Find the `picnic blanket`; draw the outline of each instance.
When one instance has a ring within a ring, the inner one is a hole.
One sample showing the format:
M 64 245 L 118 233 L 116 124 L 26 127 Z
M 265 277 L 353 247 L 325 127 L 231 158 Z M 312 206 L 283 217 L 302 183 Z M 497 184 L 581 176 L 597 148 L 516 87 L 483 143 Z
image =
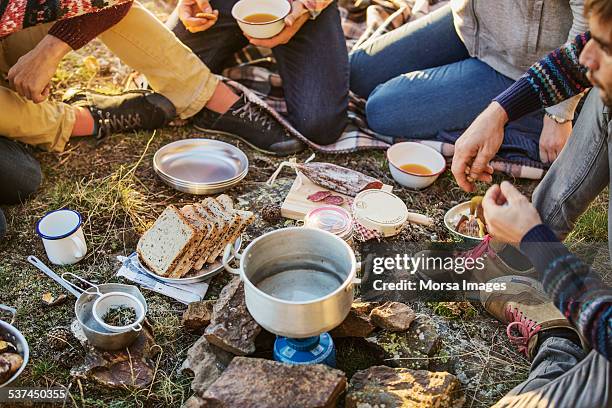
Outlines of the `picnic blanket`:
M 287 129 L 291 134 L 307 143 L 312 149 L 325 153 L 339 154 L 371 149 L 385 150 L 393 143 L 393 139 L 375 132 L 368 127 L 365 115 L 365 100 L 351 93 L 348 112 L 349 122 L 341 137 L 334 143 L 329 145 L 319 145 L 308 140 L 292 127 L 283 116 L 288 110 L 283 96 L 282 81 L 276 69 L 274 57 L 269 49 L 248 46 L 234 56 L 235 65 L 224 70 L 223 75 L 227 83 L 243 91 L 249 99 L 268 109 Z M 448 3 L 448 1 L 422 0 L 340 0 L 339 5 L 347 47 L 349 51 L 371 38 L 381 35 L 427 14 Z M 498 156 L 491 163 L 494 169 L 517 178 L 541 179 L 545 172 L 546 166 L 533 157 L 538 157 L 537 140 L 525 150 L 524 143 L 520 144 L 506 138 Z M 434 140 L 411 140 L 431 146 L 451 161 L 454 151 L 454 142 L 461 132 L 441 132 Z

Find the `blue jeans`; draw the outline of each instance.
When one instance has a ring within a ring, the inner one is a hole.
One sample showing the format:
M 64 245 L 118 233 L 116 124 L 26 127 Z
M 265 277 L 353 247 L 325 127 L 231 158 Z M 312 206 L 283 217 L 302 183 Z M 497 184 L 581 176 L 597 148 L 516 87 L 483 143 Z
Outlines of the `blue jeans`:
M 399 139 L 414 138 L 424 139 L 435 138 L 441 132 L 465 130 L 496 96 L 513 84 L 514 80 L 499 73 L 482 61 L 471 57 L 455 30 L 450 6 L 445 6 L 424 17 L 378 37 L 367 41 L 349 55 L 351 70 L 350 82 L 352 92 L 367 98 L 366 111 L 368 125 L 376 132 Z M 520 131 L 537 138 L 541 132 L 543 113 L 538 112 L 512 124 Z
M 0 137 L 0 205 L 11 205 L 20 203 L 35 192 L 41 182 L 42 177 L 39 163 L 31 156 L 26 147 L 14 141 Z M 6 233 L 6 221 L 2 210 L 0 210 L 0 238 Z
M 308 20 L 287 44 L 278 46 L 272 49 L 283 83 L 283 88 L 288 110 L 288 118 L 292 125 L 306 137 L 319 144 L 331 144 L 342 134 L 347 122 L 349 75 L 348 57 L 338 9 L 335 2 L 329 6 L 314 20 Z M 231 15 L 231 9 L 238 0 L 211 0 L 212 7 L 219 10 L 219 20 L 207 31 L 199 33 L 190 33 L 179 20 L 176 9 L 166 25 L 215 73 L 219 73 L 231 63 L 232 55 L 247 45 L 248 41 Z

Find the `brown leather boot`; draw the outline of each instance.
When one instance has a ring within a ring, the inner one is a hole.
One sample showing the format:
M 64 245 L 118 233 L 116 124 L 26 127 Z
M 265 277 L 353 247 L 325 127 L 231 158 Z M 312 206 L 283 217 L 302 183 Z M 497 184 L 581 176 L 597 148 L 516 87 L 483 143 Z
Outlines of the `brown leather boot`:
M 517 345 L 520 352 L 525 354 L 530 361 L 535 355 L 539 335 L 548 330 L 558 328 L 568 329 L 576 332 L 581 341 L 582 345 L 586 350 L 586 344 L 580 334 L 554 305 L 543 291 L 542 285 L 536 280 L 522 276 L 506 276 L 491 280 L 490 283 L 505 283 L 507 290 L 490 292 L 480 291 L 480 297 L 484 308 L 501 322 L 507 325 L 506 332 L 511 342 Z

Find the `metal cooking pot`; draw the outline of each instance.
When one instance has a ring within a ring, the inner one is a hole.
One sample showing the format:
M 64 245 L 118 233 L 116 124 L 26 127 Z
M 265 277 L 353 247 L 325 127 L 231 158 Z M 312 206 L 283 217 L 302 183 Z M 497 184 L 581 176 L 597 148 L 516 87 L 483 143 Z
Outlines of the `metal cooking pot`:
M 3 339 L 10 342 L 16 346 L 18 353 L 23 357 L 23 362 L 20 368 L 4 383 L 0 384 L 0 388 L 8 385 L 16 379 L 26 367 L 29 359 L 29 347 L 27 341 L 20 331 L 13 326 L 16 314 L 16 309 L 0 304 L 0 309 L 8 312 L 12 314 L 11 322 L 9 323 L 0 320 L 0 333 Z
M 138 337 L 140 333 L 132 330 L 119 333 L 112 332 L 102 327 L 95 319 L 93 315 L 93 305 L 98 296 L 97 291 L 103 294 L 111 292 L 122 292 L 130 294 L 137 298 L 143 304 L 145 311 L 145 316 L 148 309 L 146 301 L 137 286 L 114 283 L 109 283 L 92 286 L 86 290 L 67 280 L 63 276 L 68 275 L 77 279 L 91 286 L 92 284 L 81 278 L 71 273 L 65 273 L 61 277 L 56 274 L 37 258 L 33 256 L 29 256 L 28 261 L 44 273 L 53 279 L 77 298 L 75 305 L 75 311 L 76 317 L 89 343 L 95 347 L 105 350 L 113 351 L 122 349 L 132 344 Z
M 229 272 L 240 275 L 244 282 L 246 306 L 253 317 L 263 328 L 278 335 L 293 338 L 303 338 L 318 335 L 339 325 L 346 317 L 350 310 L 354 294 L 354 287 L 359 281 L 356 277 L 357 264 L 354 253 L 348 244 L 336 235 L 319 229 L 300 227 L 291 227 L 266 233 L 249 244 L 242 254 L 236 253 L 232 247 L 227 246 L 223 259 L 224 266 Z M 240 262 L 239 269 L 232 268 L 229 264 L 232 253 Z

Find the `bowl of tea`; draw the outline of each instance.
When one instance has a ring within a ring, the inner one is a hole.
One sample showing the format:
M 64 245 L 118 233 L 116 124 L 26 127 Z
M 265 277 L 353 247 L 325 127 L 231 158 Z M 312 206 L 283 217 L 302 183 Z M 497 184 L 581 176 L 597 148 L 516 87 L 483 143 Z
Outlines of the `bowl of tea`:
M 414 189 L 421 189 L 430 186 L 444 171 L 446 167 L 446 160 L 440 153 L 431 147 L 420 143 L 410 142 L 403 142 L 392 145 L 387 151 L 387 157 L 391 174 L 395 181 L 406 187 Z
M 285 0 L 240 0 L 232 7 L 232 15 L 237 21 L 242 31 L 249 36 L 255 38 L 264 39 L 273 37 L 282 31 L 285 25 L 284 19 L 289 13 L 291 9 L 290 3 Z

